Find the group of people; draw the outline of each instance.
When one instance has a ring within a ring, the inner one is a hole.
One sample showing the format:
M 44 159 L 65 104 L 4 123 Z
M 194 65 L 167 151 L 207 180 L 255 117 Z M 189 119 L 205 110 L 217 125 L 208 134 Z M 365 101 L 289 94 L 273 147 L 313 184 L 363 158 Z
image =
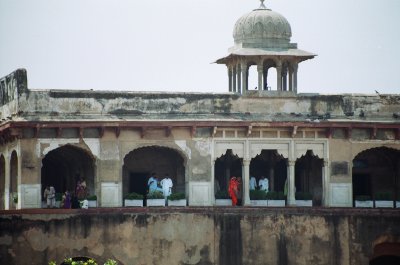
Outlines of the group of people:
M 269 190 L 269 180 L 265 176 L 261 176 L 261 177 L 258 182 L 258 185 L 256 178 L 253 176 L 251 176 L 250 179 L 250 190 L 257 190 L 255 189 L 262 190 L 268 192 Z
M 81 177 L 77 182 L 76 189 L 72 193 L 68 190 L 67 190 L 62 194 L 61 199 L 60 208 L 70 209 L 71 208 L 81 208 L 80 202 L 78 201 L 82 201 L 86 199 L 88 192 L 88 191 L 85 180 Z M 47 208 L 55 208 L 56 206 L 56 191 L 53 185 L 47 185 L 45 189 L 43 194 L 44 198 L 46 201 Z
M 165 198 L 167 198 L 172 192 L 173 183 L 171 178 L 170 178 L 168 174 L 166 174 L 164 178 L 160 181 L 159 180 L 158 176 L 154 173 L 152 173 L 149 178 L 147 185 L 148 185 L 149 194 L 152 193 L 159 191 L 157 192 L 162 192 Z

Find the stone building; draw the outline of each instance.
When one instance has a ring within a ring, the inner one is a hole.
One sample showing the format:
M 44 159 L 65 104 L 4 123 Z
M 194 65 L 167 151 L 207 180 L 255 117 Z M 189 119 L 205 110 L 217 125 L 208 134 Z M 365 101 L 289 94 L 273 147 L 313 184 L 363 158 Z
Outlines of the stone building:
M 169 93 L 73 90 L 40 90 L 28 88 L 26 70 L 19 69 L 0 80 L 0 111 L 1 115 L 0 134 L 0 209 L 41 208 L 44 186 L 51 183 L 57 191 L 74 190 L 78 178 L 85 178 L 91 195 L 97 195 L 99 207 L 117 207 L 123 205 L 123 195 L 132 192 L 144 193 L 148 175 L 155 171 L 161 178 L 165 174 L 171 175 L 174 183 L 173 191 L 185 193 L 190 206 L 214 206 L 217 189 L 226 190 L 229 176 L 243 176 L 243 205 L 251 205 L 248 186 L 250 175 L 268 177 L 271 191 L 283 191 L 286 179 L 288 183 L 287 205 L 296 206 L 296 192 L 311 192 L 314 206 L 339 207 L 353 207 L 356 196 L 365 195 L 373 198 L 383 193 L 388 194 L 394 206 L 400 195 L 400 95 L 357 95 L 353 94 L 327 95 L 298 93 L 297 72 L 301 62 L 313 58 L 315 54 L 298 49 L 296 44 L 290 42 L 291 34 L 290 24 L 283 16 L 265 7 L 261 0 L 261 6 L 240 18 L 234 28 L 234 45 L 226 56 L 215 62 L 227 66 L 229 92 L 221 94 L 207 93 Z M 250 89 L 249 75 L 254 69 L 257 75 L 257 89 Z

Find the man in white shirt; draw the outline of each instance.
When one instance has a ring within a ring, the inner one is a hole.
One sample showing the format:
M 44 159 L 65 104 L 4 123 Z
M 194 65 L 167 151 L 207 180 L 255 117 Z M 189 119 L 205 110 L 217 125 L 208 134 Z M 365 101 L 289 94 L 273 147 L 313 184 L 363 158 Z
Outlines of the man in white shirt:
M 256 178 L 253 176 L 251 176 L 250 179 L 250 190 L 255 190 L 257 186 Z
M 260 190 L 263 190 L 267 192 L 269 191 L 269 180 L 264 176 L 263 175 L 259 181 L 259 184 Z
M 164 179 L 161 182 L 161 184 L 164 196 L 166 198 L 170 195 L 172 190 L 173 184 L 172 180 L 170 179 L 168 174 L 166 174 Z

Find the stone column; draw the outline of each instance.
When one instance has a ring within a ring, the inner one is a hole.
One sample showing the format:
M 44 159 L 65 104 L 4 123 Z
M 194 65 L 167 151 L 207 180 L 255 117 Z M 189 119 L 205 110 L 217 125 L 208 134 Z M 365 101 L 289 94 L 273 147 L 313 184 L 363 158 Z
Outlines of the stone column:
M 248 77 L 247 71 L 248 73 L 247 64 L 243 62 L 241 63 L 242 77 L 242 94 L 246 94 L 246 93 L 248 89 L 248 85 L 247 78 L 248 80 L 247 75 Z
M 289 67 L 289 91 L 293 91 L 293 71 L 292 67 Z
M 298 68 L 298 64 L 296 63 L 293 67 L 293 90 L 296 94 L 297 92 L 297 76 Z
M 282 82 L 283 80 L 282 89 L 283 91 L 287 91 L 288 90 L 287 87 L 287 68 L 283 68 L 282 71 Z
M 295 194 L 295 161 L 288 161 L 288 166 L 287 170 L 288 174 L 287 176 L 288 180 L 288 187 L 287 204 L 290 206 L 294 206 L 296 205 Z
M 265 68 L 267 69 L 264 69 L 263 74 L 263 81 L 264 79 L 263 86 L 263 90 L 268 90 L 268 72 L 269 68 Z
M 263 67 L 262 63 L 261 63 L 257 65 L 258 77 L 258 87 L 259 93 L 263 90 L 264 90 L 263 73 Z
M 231 66 L 232 70 L 232 91 L 236 93 L 237 91 L 237 70 L 235 65 L 233 65 Z
M 242 182 L 243 182 L 242 187 L 242 200 L 243 200 L 242 204 L 245 206 L 250 205 L 250 195 L 249 191 L 250 185 L 249 187 L 250 181 L 250 160 L 246 160 L 244 159 L 242 163 L 243 167 L 242 168 L 242 173 L 243 177 Z
M 282 65 L 278 65 L 276 68 L 277 74 L 277 89 L 278 91 L 282 91 Z
M 10 208 L 10 169 L 10 158 L 7 152 L 4 154 L 5 164 L 5 169 L 4 167 L 5 173 L 5 178 L 4 197 L 4 208 L 5 210 L 9 210 Z
M 330 181 L 329 180 L 329 162 L 324 160 L 323 162 L 322 173 L 322 196 L 323 206 L 328 206 L 330 205 L 329 198 L 330 197 L 329 190 Z
M 215 185 L 216 187 L 216 181 L 217 181 L 215 177 L 215 159 L 212 159 L 211 164 L 211 178 L 212 182 L 211 189 L 211 205 L 215 205 L 215 196 L 216 190 Z M 186 192 L 188 192 L 188 189 L 186 189 Z
M 274 169 L 273 165 L 270 165 L 269 168 L 269 181 L 270 191 L 274 191 L 274 177 L 275 179 Z
M 232 92 L 233 91 L 232 82 L 232 67 L 229 65 L 227 65 L 228 71 L 228 78 L 229 88 L 229 92 Z
M 242 80 L 241 82 L 242 71 L 240 63 L 238 63 L 237 66 L 237 92 L 240 94 L 242 94 Z

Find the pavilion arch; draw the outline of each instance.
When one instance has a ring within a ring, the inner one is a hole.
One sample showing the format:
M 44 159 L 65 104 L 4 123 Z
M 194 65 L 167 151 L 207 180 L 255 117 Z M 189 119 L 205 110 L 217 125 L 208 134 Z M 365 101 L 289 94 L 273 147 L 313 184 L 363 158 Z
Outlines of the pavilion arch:
M 91 152 L 83 148 L 75 146 L 76 145 L 67 144 L 52 150 L 45 155 L 42 160 L 41 176 L 42 194 L 47 185 L 53 185 L 57 193 L 62 193 L 66 191 L 75 191 L 77 183 L 81 178 L 85 180 L 88 190 L 88 195 L 96 194 L 95 159 Z
M 353 199 L 355 199 L 359 196 L 369 196 L 373 200 L 378 195 L 385 194 L 391 198 L 387 200 L 395 201 L 395 200 L 400 198 L 400 150 L 386 147 L 374 147 L 376 148 L 367 149 L 357 154 L 353 160 L 352 176 L 353 186 Z
M 323 190 L 324 192 L 323 183 L 323 170 L 324 164 L 322 159 L 315 155 L 312 150 L 308 150 L 305 154 L 296 160 L 295 169 L 295 180 L 296 192 L 304 192 L 312 194 L 313 204 L 315 206 L 322 206 L 324 198 Z
M 0 210 L 6 209 L 5 208 L 5 187 L 5 180 L 6 182 L 5 175 L 6 175 L 5 168 L 6 162 L 4 157 L 3 154 L 0 154 Z
M 250 176 L 254 176 L 258 182 L 261 177 L 264 176 L 269 180 L 269 191 L 278 191 L 283 192 L 285 183 L 287 176 L 287 158 L 286 158 L 276 150 L 269 150 L 263 149 L 259 154 L 251 159 L 250 164 Z
M 243 160 L 241 157 L 234 153 L 232 149 L 227 149 L 226 152 L 215 160 L 214 170 L 215 192 L 220 191 L 228 191 L 229 180 L 231 176 L 241 177 L 243 176 L 243 172 L 242 168 Z
M 155 173 L 159 178 L 160 181 L 167 173 L 173 182 L 173 192 L 186 192 L 186 169 L 187 157 L 182 151 L 168 146 L 154 145 L 145 145 L 134 149 L 125 155 L 123 162 L 122 174 L 123 184 L 123 194 L 134 192 L 145 195 L 147 190 L 147 184 L 148 178 L 151 173 Z
M 10 201 L 9 199 L 10 205 L 10 209 L 16 208 L 17 207 L 13 201 L 14 197 L 18 196 L 18 157 L 16 149 L 11 152 L 10 161 L 10 187 Z

